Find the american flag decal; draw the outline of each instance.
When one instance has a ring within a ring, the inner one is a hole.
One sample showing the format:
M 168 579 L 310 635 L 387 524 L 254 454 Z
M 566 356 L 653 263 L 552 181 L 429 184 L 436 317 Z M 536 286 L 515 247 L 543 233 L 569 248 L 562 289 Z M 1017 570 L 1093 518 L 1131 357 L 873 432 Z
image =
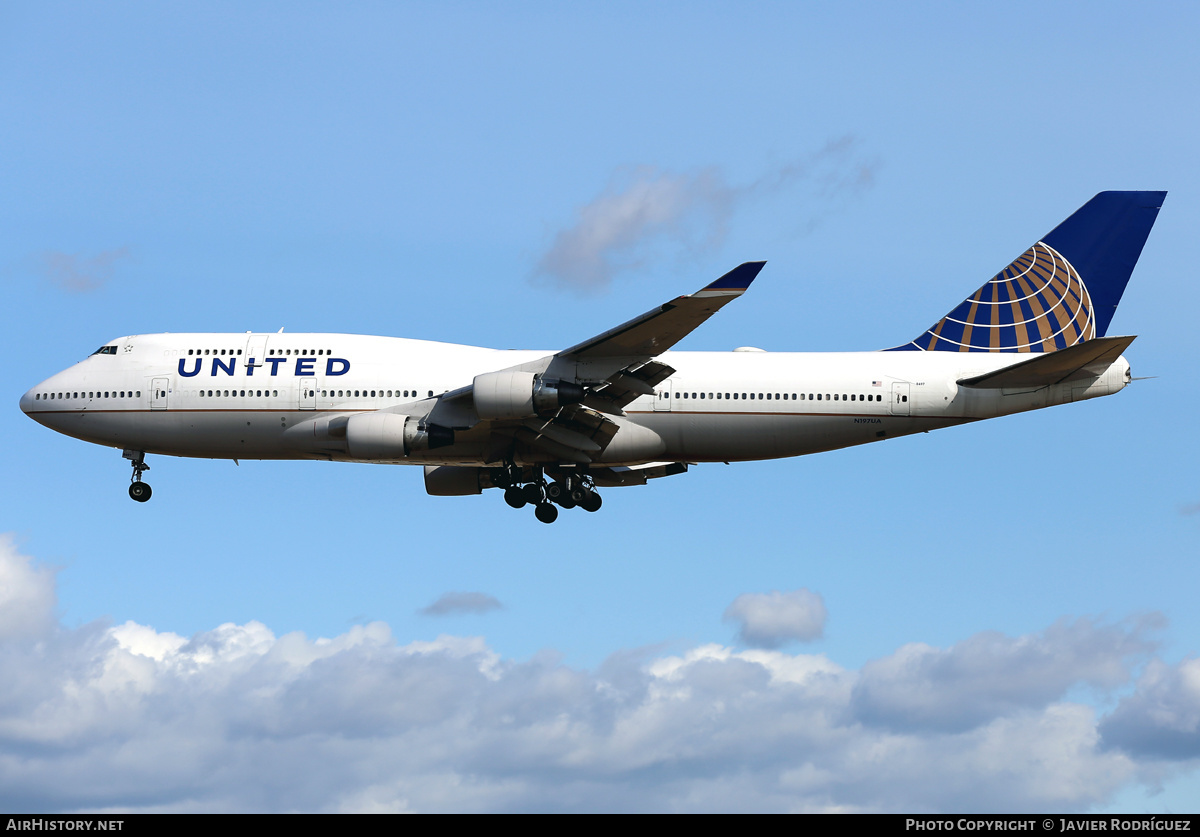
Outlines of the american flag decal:
M 872 386 L 877 387 L 878 387 L 882 386 L 882 382 L 880 381 L 872 381 Z

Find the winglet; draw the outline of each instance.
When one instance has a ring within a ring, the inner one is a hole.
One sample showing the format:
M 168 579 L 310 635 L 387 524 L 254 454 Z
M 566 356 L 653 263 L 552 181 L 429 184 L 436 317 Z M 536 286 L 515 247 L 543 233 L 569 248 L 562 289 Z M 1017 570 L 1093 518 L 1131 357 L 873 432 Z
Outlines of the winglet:
M 744 292 L 750 285 L 765 265 L 766 261 L 754 261 L 744 263 L 735 268 L 702 289 L 699 293 L 707 291 L 735 291 Z

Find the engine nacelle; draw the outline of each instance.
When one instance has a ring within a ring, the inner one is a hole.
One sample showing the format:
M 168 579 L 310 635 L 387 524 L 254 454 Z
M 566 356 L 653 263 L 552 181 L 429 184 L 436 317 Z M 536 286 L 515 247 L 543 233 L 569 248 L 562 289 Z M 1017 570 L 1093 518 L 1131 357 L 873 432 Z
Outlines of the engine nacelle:
M 345 423 L 345 436 L 350 457 L 363 460 L 390 460 L 407 458 L 413 452 L 433 449 L 453 444 L 454 430 L 436 425 L 424 425 L 416 418 L 396 413 L 371 412 L 350 416 Z
M 507 370 L 476 376 L 473 382 L 473 398 L 476 411 L 481 419 L 518 419 L 552 415 L 561 407 L 583 401 L 584 387 L 570 382 L 548 382 L 531 372 L 511 371 Z
M 460 496 L 482 493 L 485 469 L 475 467 L 453 466 L 425 466 L 424 473 L 425 484 L 427 493 L 434 496 Z

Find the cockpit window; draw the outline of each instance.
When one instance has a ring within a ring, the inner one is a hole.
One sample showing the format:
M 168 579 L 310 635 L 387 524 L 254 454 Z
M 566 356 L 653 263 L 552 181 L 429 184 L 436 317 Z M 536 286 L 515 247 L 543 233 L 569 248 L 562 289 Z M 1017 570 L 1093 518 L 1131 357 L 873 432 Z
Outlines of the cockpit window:
M 100 348 L 93 353 L 95 355 L 102 354 L 115 355 L 117 352 L 117 348 L 114 344 L 113 346 L 104 346 Z

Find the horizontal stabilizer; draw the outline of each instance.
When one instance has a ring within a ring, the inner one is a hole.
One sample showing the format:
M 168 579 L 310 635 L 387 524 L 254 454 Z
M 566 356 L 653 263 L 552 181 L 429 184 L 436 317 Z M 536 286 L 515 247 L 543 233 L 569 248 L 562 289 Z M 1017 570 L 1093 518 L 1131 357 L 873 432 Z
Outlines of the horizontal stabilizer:
M 1082 376 L 1099 375 L 1120 356 L 1136 337 L 1132 336 L 1116 336 L 1093 339 L 1080 344 L 1056 351 L 1042 354 L 996 371 L 957 381 L 960 386 L 976 388 L 1006 388 L 1041 387 L 1060 383 L 1081 372 Z

